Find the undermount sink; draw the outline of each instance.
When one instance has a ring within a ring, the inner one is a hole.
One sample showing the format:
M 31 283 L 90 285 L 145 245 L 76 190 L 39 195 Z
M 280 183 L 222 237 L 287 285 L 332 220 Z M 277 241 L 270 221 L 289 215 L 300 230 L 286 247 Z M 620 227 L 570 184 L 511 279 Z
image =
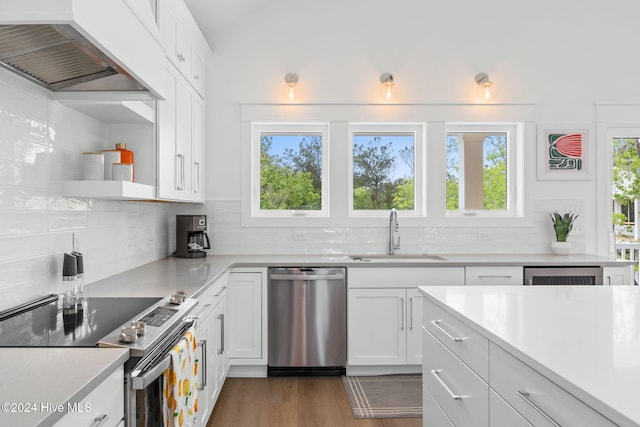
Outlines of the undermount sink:
M 375 255 L 377 254 L 365 255 L 351 255 L 350 257 L 353 261 L 366 262 L 429 262 L 446 261 L 446 259 L 438 255 L 424 254 L 397 254 L 393 255 L 383 254 Z

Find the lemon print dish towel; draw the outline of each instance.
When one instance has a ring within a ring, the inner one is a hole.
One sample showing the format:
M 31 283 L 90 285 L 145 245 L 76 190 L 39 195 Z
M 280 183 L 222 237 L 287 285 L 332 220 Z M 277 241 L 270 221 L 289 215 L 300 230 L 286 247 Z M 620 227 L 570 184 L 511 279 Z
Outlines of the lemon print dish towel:
M 165 427 L 189 427 L 194 425 L 194 421 L 198 406 L 198 381 L 197 377 L 198 371 L 197 341 L 195 334 L 195 327 L 190 327 L 181 340 L 170 350 L 171 361 L 170 366 L 163 373 L 163 419 Z

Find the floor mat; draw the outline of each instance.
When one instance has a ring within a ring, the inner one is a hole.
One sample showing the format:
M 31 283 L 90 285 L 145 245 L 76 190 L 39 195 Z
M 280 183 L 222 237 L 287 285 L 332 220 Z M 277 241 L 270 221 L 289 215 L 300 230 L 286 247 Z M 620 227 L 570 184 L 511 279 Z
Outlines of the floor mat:
M 405 375 L 357 376 L 341 376 L 355 418 L 389 418 L 422 417 L 422 379 L 420 374 Z

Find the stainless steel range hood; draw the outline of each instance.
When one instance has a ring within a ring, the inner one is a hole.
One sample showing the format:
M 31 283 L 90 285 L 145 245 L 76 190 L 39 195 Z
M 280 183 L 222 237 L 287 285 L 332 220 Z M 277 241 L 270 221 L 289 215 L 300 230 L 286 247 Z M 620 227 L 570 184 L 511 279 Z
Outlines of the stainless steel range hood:
M 146 88 L 70 26 L 66 25 L 41 25 L 0 25 L 0 65 L 41 85 L 52 91 L 71 90 L 82 90 L 82 87 L 98 90 L 129 91 L 146 91 Z M 95 85 L 82 85 L 103 78 L 110 78 L 102 84 L 102 89 L 96 89 Z
M 151 98 L 164 99 L 164 80 L 162 71 L 165 59 L 154 22 L 148 0 L 111 0 L 107 2 L 95 0 L 0 0 L 0 66 L 24 77 L 54 92 L 121 92 L 147 94 Z

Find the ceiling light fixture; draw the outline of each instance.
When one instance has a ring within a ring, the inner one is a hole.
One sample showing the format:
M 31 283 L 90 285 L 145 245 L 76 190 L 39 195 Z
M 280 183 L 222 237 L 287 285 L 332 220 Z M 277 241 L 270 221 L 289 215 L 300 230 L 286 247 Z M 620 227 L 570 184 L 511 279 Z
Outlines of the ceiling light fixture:
M 288 102 L 295 102 L 300 100 L 301 94 L 301 89 L 299 83 L 299 77 L 297 73 L 290 72 L 285 75 L 285 84 L 283 94 L 284 99 Z
M 379 94 L 381 99 L 386 102 L 390 102 L 394 100 L 397 94 L 397 89 L 393 89 L 396 84 L 395 83 L 393 75 L 389 73 L 384 73 L 380 75 L 380 80 L 381 86 L 380 84 Z
M 497 89 L 495 83 L 489 80 L 489 77 L 486 73 L 482 72 L 475 75 L 475 80 L 478 86 L 478 97 L 481 102 L 490 102 L 495 100 L 497 93 Z

